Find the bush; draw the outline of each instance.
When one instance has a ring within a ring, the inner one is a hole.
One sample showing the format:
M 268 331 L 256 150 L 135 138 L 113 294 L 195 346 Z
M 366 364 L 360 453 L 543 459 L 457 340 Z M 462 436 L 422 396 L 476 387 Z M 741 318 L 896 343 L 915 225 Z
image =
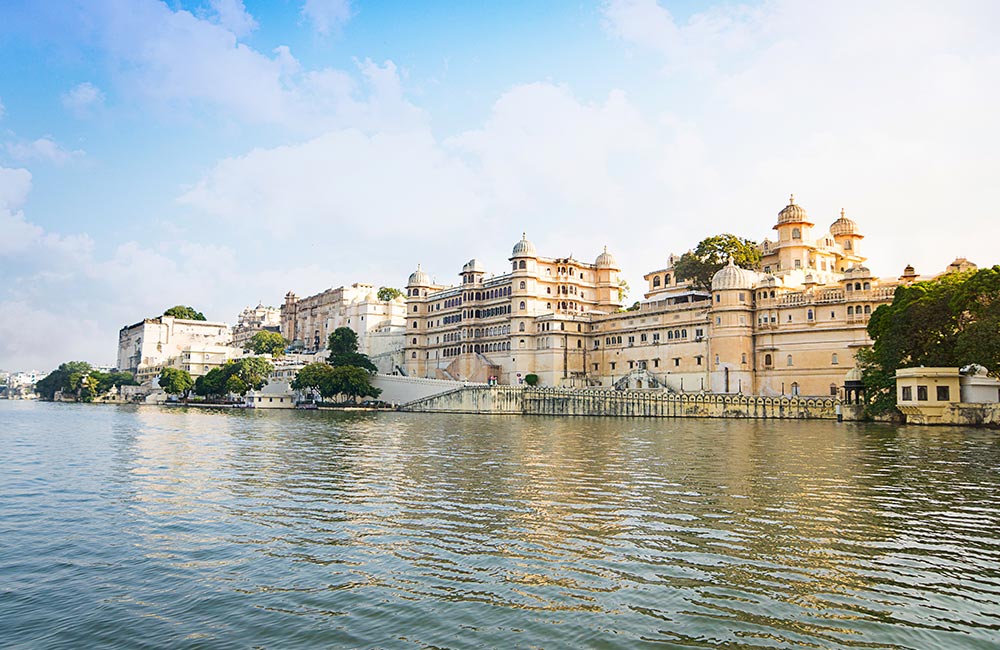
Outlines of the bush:
M 525 383 L 529 386 L 534 387 L 539 383 L 539 377 L 535 374 L 527 374 L 524 378 Z

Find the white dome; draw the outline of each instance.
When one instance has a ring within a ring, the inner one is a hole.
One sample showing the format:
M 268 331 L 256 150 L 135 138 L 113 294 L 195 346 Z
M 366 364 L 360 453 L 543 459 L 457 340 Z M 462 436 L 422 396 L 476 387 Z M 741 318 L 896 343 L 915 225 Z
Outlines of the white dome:
M 431 281 L 430 276 L 421 270 L 420 265 L 418 265 L 417 270 L 409 276 L 407 286 L 427 286 L 431 285 Z
M 518 242 L 517 242 L 513 248 L 511 257 L 533 257 L 537 255 L 534 245 L 526 239 L 526 233 L 522 233 L 522 239 Z
M 485 271 L 483 267 L 478 260 L 474 258 L 468 262 L 463 266 L 462 273 L 467 273 L 471 272 L 476 273 L 484 273 Z
M 603 252 L 596 258 L 595 265 L 599 268 L 612 268 L 616 269 L 618 268 L 616 260 L 613 255 L 608 252 L 605 245 Z
M 727 265 L 715 273 L 712 279 L 711 286 L 713 291 L 737 289 L 752 289 L 758 280 L 758 275 L 756 272 L 739 267 L 735 265 L 732 257 L 730 257 Z

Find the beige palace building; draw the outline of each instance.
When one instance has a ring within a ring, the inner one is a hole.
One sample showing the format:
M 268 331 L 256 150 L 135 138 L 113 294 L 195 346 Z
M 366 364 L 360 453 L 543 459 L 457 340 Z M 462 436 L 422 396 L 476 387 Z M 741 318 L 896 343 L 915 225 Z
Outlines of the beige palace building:
M 871 314 L 879 305 L 891 303 L 896 285 L 919 279 L 911 266 L 898 278 L 876 279 L 864 264 L 859 227 L 843 213 L 824 230 L 817 230 L 806 211 L 792 199 L 778 214 L 773 237 L 760 241 L 761 271 L 745 270 L 730 263 L 715 274 L 710 291 L 699 290 L 675 279 L 673 254 L 664 268 L 646 273 L 647 291 L 637 310 L 621 311 L 618 264 L 606 249 L 592 262 L 540 256 L 524 236 L 512 249 L 510 272 L 489 279 L 476 259 L 463 265 L 458 286 L 437 286 L 420 267 L 410 276 L 406 290 L 405 370 L 413 376 L 485 382 L 493 376 L 501 383 L 516 384 L 531 372 L 546 386 L 659 388 L 671 391 L 816 396 L 839 395 L 858 349 L 871 345 L 866 329 Z M 965 270 L 971 263 L 958 259 L 948 270 Z

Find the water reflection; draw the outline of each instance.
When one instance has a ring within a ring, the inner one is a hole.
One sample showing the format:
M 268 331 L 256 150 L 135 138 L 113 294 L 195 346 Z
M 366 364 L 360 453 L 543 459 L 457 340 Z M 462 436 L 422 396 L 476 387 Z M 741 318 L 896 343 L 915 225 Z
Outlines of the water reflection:
M 991 647 L 1000 627 L 1000 506 L 1000 447 L 995 433 L 967 430 L 725 420 L 578 419 L 68 407 L 40 404 L 27 411 L 0 411 L 13 425 L 4 427 L 3 521 L 9 537 L 0 551 L 34 548 L 0 564 L 0 576 L 15 585 L 1 596 L 26 643 L 127 645 L 128 638 L 147 638 L 156 645 L 244 646 L 249 638 L 263 647 L 310 645 L 401 647 L 666 645 L 753 648 L 814 647 Z M 77 558 L 69 569 L 57 568 L 67 555 Z M 58 591 L 63 608 L 46 605 Z M 84 521 L 85 534 L 65 533 Z

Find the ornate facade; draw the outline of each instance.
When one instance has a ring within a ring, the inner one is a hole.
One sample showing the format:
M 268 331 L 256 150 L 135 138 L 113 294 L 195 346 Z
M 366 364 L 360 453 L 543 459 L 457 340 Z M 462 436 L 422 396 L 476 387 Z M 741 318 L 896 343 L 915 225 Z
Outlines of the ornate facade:
M 910 266 L 900 278 L 876 279 L 864 264 L 859 227 L 843 213 L 820 233 L 805 210 L 791 199 L 773 225 L 777 237 L 760 241 L 761 272 L 742 269 L 730 263 L 715 274 L 710 291 L 698 290 L 676 279 L 671 255 L 665 268 L 645 274 L 649 289 L 636 311 L 620 311 L 618 264 L 605 250 L 592 265 L 568 258 L 542 258 L 524 237 L 513 247 L 510 272 L 488 280 L 476 259 L 463 266 L 460 286 L 437 286 L 419 267 L 407 283 L 405 365 L 408 375 L 481 381 L 494 377 L 501 383 L 517 384 L 529 373 L 538 375 L 545 386 L 605 386 L 768 395 L 838 395 L 858 349 L 872 344 L 865 331 L 870 315 L 879 305 L 889 303 L 898 284 L 919 279 Z
M 233 329 L 233 337 L 232 346 L 242 349 L 257 332 L 263 331 L 280 332 L 281 319 L 280 310 L 273 307 L 266 307 L 260 302 L 255 308 L 247 307 L 241 312 Z

